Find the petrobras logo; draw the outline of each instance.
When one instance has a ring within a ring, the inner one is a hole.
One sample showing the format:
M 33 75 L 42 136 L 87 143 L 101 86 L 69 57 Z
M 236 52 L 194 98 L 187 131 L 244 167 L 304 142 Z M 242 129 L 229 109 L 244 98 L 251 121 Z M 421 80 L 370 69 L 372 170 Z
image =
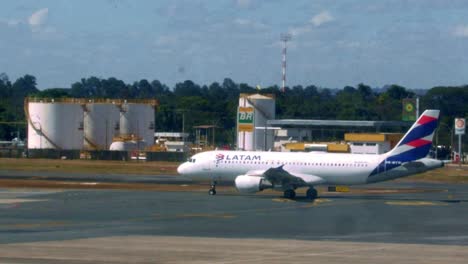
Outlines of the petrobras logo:
M 235 154 L 233 155 L 229 154 L 225 155 L 221 153 L 217 154 L 216 155 L 216 160 L 219 161 L 223 160 L 230 161 L 261 161 L 261 156 L 259 155 L 253 155 Z

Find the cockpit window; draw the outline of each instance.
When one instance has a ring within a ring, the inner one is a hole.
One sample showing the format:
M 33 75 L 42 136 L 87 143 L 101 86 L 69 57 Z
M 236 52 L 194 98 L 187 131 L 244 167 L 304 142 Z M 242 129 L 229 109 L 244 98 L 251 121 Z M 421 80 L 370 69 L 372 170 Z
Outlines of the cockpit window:
M 189 158 L 187 161 L 191 163 L 195 163 L 195 161 L 196 159 Z

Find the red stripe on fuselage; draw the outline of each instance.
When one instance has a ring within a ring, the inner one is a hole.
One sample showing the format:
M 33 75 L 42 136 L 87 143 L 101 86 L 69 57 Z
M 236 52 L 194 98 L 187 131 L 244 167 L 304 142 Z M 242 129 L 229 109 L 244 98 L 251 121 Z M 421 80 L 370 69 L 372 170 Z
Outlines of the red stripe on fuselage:
M 418 124 L 423 125 L 427 123 L 431 122 L 435 120 L 437 120 L 437 118 L 429 116 L 423 116 L 419 119 Z
M 407 143 L 405 144 L 413 147 L 420 147 L 428 144 L 432 144 L 432 141 L 422 139 L 418 139 Z

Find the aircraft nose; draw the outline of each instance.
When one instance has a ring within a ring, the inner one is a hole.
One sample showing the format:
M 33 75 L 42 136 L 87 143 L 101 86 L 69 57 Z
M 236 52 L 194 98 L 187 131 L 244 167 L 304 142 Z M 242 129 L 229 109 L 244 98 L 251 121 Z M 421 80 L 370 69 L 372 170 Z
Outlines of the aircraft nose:
M 178 174 L 183 175 L 186 171 L 186 165 L 187 167 L 186 163 L 182 163 L 182 164 L 178 166 L 177 170 Z

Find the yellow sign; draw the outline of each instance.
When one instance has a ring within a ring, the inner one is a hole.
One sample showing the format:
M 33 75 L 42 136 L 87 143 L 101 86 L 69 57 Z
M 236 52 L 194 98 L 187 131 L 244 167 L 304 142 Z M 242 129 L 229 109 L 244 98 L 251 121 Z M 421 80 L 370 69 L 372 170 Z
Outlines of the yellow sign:
M 345 186 L 336 186 L 336 192 L 349 192 L 349 187 Z
M 253 132 L 253 125 L 243 124 L 239 124 L 238 127 L 238 131 L 241 132 Z

